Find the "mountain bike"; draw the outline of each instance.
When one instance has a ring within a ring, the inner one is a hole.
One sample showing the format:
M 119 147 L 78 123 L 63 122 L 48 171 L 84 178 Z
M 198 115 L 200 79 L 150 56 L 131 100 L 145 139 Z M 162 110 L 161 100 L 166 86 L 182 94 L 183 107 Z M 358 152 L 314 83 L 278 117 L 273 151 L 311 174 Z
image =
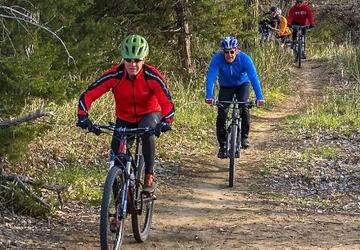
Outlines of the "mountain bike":
M 295 62 L 297 62 L 299 68 L 301 68 L 301 65 L 302 57 L 305 52 L 305 30 L 309 28 L 309 25 L 302 26 L 298 25 L 291 25 L 292 29 L 297 31 L 297 34 L 295 39 L 293 42 L 293 51 L 295 58 Z
M 270 25 L 264 22 L 260 23 L 262 24 L 259 24 L 258 30 L 260 37 L 260 43 L 269 42 L 271 39 L 273 35 L 272 28 Z
M 215 105 L 222 107 L 225 105 L 230 105 L 231 113 L 231 117 L 229 111 L 226 123 L 226 136 L 227 140 L 226 147 L 227 156 L 229 159 L 229 187 L 233 187 L 235 179 L 235 159 L 240 158 L 241 140 L 240 141 L 241 135 L 241 121 L 240 110 L 242 106 L 246 106 L 250 109 L 256 104 L 253 102 L 241 102 L 237 101 L 234 96 L 233 101 L 222 101 L 216 100 Z
M 100 245 L 103 250 L 112 249 L 116 250 L 121 248 L 123 241 L 125 229 L 125 222 L 127 215 L 131 214 L 132 229 L 134 238 L 138 242 L 144 242 L 148 237 L 152 221 L 153 210 L 156 197 L 154 194 L 150 194 L 143 191 L 145 176 L 144 160 L 141 149 L 141 136 L 146 134 L 150 135 L 158 133 L 155 129 L 150 127 L 140 128 L 116 128 L 114 124 L 106 125 L 95 125 L 88 131 L 96 134 L 118 132 L 119 148 L 118 155 L 110 154 L 109 161 L 109 169 L 103 189 L 100 217 Z M 133 154 L 127 145 L 130 140 L 135 142 L 135 148 Z M 169 124 L 166 128 L 160 127 L 161 133 L 170 129 Z

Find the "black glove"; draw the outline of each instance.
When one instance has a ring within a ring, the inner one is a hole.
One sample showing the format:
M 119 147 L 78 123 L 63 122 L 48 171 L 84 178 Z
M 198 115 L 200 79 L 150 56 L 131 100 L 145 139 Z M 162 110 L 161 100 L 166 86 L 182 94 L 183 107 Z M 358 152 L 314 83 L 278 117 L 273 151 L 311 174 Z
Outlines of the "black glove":
M 96 125 L 92 125 L 90 129 L 89 127 L 89 132 L 91 132 L 98 136 L 102 133 L 102 132 L 98 125 L 94 124 Z
M 161 132 L 166 132 L 170 130 L 171 130 L 171 125 L 170 124 L 166 122 L 162 122 L 161 125 Z
M 78 120 L 76 126 L 81 128 L 84 129 L 91 130 L 91 129 L 93 126 L 92 122 L 89 119 L 87 115 L 78 115 Z
M 314 26 L 315 25 L 311 24 L 310 23 L 309 28 L 314 28 Z
M 165 122 L 160 122 L 162 123 L 158 123 L 155 128 L 155 133 L 154 131 L 155 136 L 159 137 L 161 133 L 161 132 L 165 132 L 171 130 L 171 128 L 170 124 Z

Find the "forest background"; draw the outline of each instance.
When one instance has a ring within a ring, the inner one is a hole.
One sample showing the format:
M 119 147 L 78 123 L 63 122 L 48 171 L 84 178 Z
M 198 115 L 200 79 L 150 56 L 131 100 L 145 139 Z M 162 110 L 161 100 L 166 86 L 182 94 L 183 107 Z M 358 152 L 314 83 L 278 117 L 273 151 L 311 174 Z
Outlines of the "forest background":
M 253 57 L 261 77 L 268 109 L 282 101 L 288 92 L 287 83 L 289 79 L 292 57 L 284 53 L 272 44 L 260 45 L 258 41 L 257 24 L 263 14 L 273 5 L 282 6 L 284 14 L 293 1 L 207 0 L 202 1 L 174 0 L 124 1 L 70 0 L 45 1 L 41 0 L 27 1 L 0 0 L 0 97 L 0 119 L 5 120 L 33 112 L 42 106 L 45 111 L 53 112 L 54 116 L 0 129 L 0 173 L 13 173 L 34 178 L 41 183 L 59 183 L 71 187 L 65 195 L 71 199 L 78 199 L 98 204 L 100 197 L 99 189 L 105 176 L 109 137 L 88 135 L 76 127 L 76 110 L 79 94 L 108 67 L 121 61 L 118 46 L 125 36 L 136 33 L 145 36 L 150 45 L 149 63 L 155 65 L 164 73 L 173 93 L 176 110 L 176 118 L 173 131 L 159 139 L 159 161 L 180 161 L 190 152 L 202 153 L 213 149 L 214 143 L 213 125 L 216 113 L 204 103 L 204 83 L 207 66 L 213 52 L 217 50 L 220 38 L 226 35 L 233 35 L 239 38 L 241 48 Z M 359 62 L 359 26 L 354 24 L 359 14 L 351 14 L 358 4 L 354 1 L 325 1 L 311 3 L 316 11 L 317 23 L 315 30 L 310 33 L 310 52 L 315 57 L 333 55 L 339 46 L 352 46 L 350 59 Z M 94 121 L 103 123 L 114 120 L 114 106 L 111 94 L 96 102 L 91 112 L 91 117 Z M 32 213 L 43 212 L 36 202 L 32 205 L 21 194 L 10 203 L 19 211 Z M 354 79 L 359 80 L 358 66 L 348 68 L 345 62 L 343 69 Z M 348 128 L 345 134 L 358 126 L 358 116 Z M 55 208 L 58 204 L 56 199 L 45 196 Z M 0 190 L 4 200 L 8 197 L 7 188 Z M 333 129 L 343 128 L 340 124 Z M 330 127 L 334 124 L 323 125 Z

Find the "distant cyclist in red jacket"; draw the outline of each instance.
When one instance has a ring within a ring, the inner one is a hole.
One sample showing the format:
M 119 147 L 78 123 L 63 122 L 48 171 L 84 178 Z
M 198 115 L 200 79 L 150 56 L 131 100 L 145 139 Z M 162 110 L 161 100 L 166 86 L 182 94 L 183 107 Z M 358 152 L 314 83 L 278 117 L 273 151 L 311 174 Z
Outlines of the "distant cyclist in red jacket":
M 296 0 L 295 4 L 289 9 L 287 20 L 288 22 L 288 26 L 290 27 L 293 25 L 297 25 L 302 26 L 309 25 L 310 28 L 313 28 L 315 24 L 315 20 L 313 12 L 310 6 L 305 1 L 301 0 Z M 293 42 L 295 39 L 297 34 L 297 30 L 293 30 L 292 36 Z M 305 54 L 302 56 L 306 58 Z M 305 34 L 305 29 L 304 31 L 304 36 Z
M 145 38 L 139 35 L 129 35 L 122 43 L 119 48 L 123 62 L 110 68 L 100 77 L 92 83 L 80 97 L 78 108 L 78 119 L 77 126 L 86 129 L 92 128 L 92 123 L 88 116 L 90 108 L 93 102 L 108 91 L 112 91 L 115 101 L 116 127 L 121 127 L 132 128 L 149 126 L 155 128 L 155 126 L 161 122 L 172 123 L 174 114 L 174 106 L 172 101 L 172 97 L 166 82 L 161 74 L 155 67 L 145 63 L 145 59 L 149 51 L 149 47 Z M 154 135 L 150 136 L 146 135 L 142 139 L 144 160 L 145 162 L 145 186 L 144 190 L 150 193 L 154 191 L 153 178 L 153 173 L 155 149 L 155 144 Z M 119 143 L 114 132 L 111 146 L 113 155 L 118 153 Z

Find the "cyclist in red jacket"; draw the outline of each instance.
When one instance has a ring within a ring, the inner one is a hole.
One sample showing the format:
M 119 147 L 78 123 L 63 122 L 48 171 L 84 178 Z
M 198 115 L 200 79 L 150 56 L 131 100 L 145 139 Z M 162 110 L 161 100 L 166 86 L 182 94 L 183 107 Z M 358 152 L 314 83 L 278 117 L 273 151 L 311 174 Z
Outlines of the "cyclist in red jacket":
M 287 20 L 288 22 L 288 26 L 290 27 L 293 25 L 298 25 L 300 26 L 309 25 L 310 28 L 314 27 L 315 23 L 315 20 L 313 12 L 311 8 L 307 3 L 302 0 L 296 0 L 295 4 L 289 9 Z M 297 31 L 293 29 L 292 37 L 293 41 L 295 40 L 297 35 Z M 303 58 L 304 56 L 306 60 L 306 57 L 304 53 Z M 304 31 L 304 37 L 305 35 L 305 29 Z
M 80 97 L 78 108 L 78 119 L 77 126 L 86 129 L 92 129 L 92 123 L 88 116 L 90 108 L 93 102 L 108 91 L 112 91 L 115 101 L 116 127 L 121 127 L 132 128 L 149 126 L 154 128 L 161 122 L 172 123 L 174 114 L 174 106 L 172 101 L 172 97 L 166 82 L 160 72 L 153 66 L 145 63 L 145 59 L 149 51 L 149 47 L 145 38 L 139 35 L 130 35 L 124 39 L 119 48 L 123 62 L 110 68 L 100 77 L 92 83 Z M 154 135 L 147 135 L 142 138 L 144 160 L 145 162 L 145 186 L 144 191 L 151 193 L 154 191 L 153 179 L 154 173 L 153 169 L 154 165 L 155 145 Z M 119 143 L 114 132 L 111 146 L 113 155 L 118 153 Z

